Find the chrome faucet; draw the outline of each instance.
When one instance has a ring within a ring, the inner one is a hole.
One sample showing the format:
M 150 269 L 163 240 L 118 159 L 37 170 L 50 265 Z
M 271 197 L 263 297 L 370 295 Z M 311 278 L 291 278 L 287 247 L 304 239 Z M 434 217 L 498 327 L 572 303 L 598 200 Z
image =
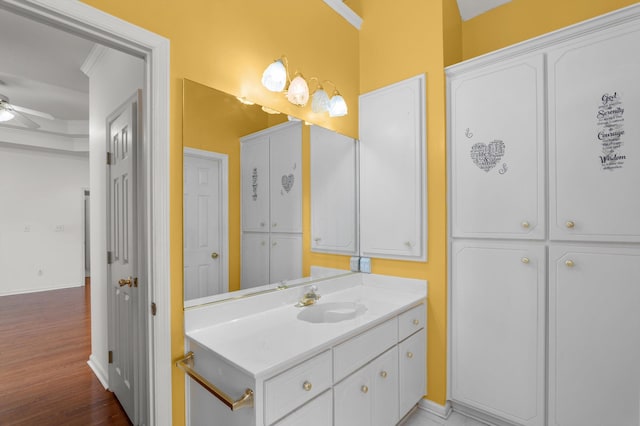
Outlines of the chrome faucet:
M 314 304 L 322 297 L 317 293 L 317 288 L 314 284 L 308 288 L 307 292 L 303 295 L 301 299 L 295 306 L 300 307 L 309 306 Z

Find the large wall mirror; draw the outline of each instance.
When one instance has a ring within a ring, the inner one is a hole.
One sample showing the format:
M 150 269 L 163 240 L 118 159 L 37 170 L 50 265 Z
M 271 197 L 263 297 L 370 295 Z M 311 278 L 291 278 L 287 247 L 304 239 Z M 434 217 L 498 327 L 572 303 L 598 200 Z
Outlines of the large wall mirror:
M 183 83 L 184 202 L 184 300 L 187 307 L 276 290 L 284 286 L 301 285 L 327 276 L 349 272 L 349 258 L 358 254 L 358 216 L 357 205 L 358 145 L 354 139 L 276 112 L 199 83 L 185 79 Z

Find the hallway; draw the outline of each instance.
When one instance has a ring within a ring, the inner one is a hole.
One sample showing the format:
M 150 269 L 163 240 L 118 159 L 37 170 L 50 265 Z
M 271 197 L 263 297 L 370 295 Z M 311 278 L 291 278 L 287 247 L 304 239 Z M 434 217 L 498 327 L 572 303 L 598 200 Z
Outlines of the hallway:
M 18 295 L 0 297 L 0 424 L 5 425 L 130 425 L 128 418 L 112 393 L 105 390 L 87 364 L 90 353 L 90 286 Z

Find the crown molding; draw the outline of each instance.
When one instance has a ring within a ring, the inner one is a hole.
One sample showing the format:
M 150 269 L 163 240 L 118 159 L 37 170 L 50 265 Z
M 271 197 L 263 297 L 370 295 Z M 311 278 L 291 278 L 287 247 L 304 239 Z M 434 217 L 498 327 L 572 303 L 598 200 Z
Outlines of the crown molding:
M 89 77 L 91 76 L 96 65 L 99 61 L 106 53 L 108 49 L 107 47 L 98 44 L 94 44 L 91 50 L 87 56 L 84 62 L 80 68 L 83 73 Z
M 339 14 L 358 30 L 360 31 L 363 19 L 357 14 L 342 1 L 344 0 L 322 0 Z

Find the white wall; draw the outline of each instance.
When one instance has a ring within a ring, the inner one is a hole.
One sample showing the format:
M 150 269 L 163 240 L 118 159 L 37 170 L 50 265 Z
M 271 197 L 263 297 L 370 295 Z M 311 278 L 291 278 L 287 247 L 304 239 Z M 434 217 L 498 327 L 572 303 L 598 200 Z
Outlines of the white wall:
M 106 192 L 107 184 L 106 154 L 107 150 L 106 118 L 134 94 L 139 89 L 143 88 L 144 78 L 144 60 L 111 49 L 100 47 L 94 50 L 81 69 L 89 76 L 90 96 L 90 183 L 91 199 L 90 204 L 91 248 L 91 328 L 92 350 L 89 363 L 104 385 L 108 383 L 108 358 L 107 299 L 108 295 L 107 270 L 107 230 L 106 223 L 107 196 Z
M 84 285 L 84 254 L 83 250 L 84 232 L 83 203 L 84 195 L 83 188 L 89 187 L 89 161 L 86 155 L 70 154 L 0 145 L 0 295 L 14 294 Z

